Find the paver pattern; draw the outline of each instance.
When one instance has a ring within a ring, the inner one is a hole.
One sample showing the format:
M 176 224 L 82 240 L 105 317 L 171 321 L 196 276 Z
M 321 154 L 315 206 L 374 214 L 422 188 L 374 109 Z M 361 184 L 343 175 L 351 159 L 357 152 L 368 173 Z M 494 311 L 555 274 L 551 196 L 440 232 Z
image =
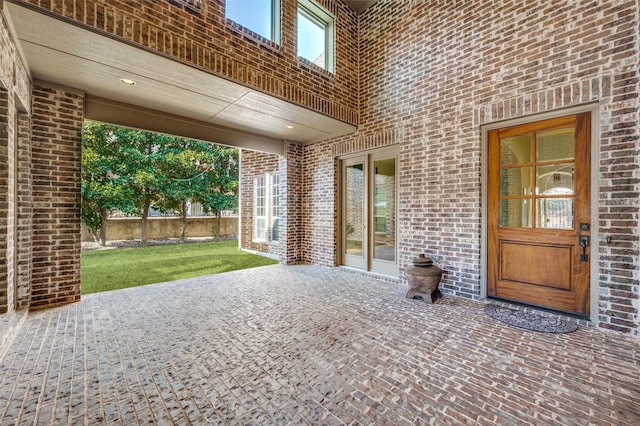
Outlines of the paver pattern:
M 0 361 L 0 425 L 13 424 L 329 424 L 485 424 L 640 425 L 640 342 L 636 339 L 582 326 L 572 334 L 543 334 L 509 327 L 484 315 L 482 303 L 446 296 L 433 305 L 404 297 L 408 287 L 330 268 L 272 266 L 86 296 L 79 303 L 30 314 Z

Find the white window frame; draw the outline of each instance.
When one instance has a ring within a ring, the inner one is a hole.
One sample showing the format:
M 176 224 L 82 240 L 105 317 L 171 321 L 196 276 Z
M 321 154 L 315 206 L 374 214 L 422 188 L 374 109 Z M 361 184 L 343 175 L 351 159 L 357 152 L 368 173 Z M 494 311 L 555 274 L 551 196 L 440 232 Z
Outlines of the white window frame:
M 271 37 L 265 37 L 264 35 L 257 32 L 253 29 L 246 26 L 242 23 L 237 21 L 232 18 L 228 17 L 226 10 L 226 4 L 228 0 L 225 0 L 225 17 L 230 20 L 236 23 L 243 28 L 244 28 L 261 37 L 266 38 L 276 44 L 281 45 L 281 0 L 271 0 Z
M 267 207 L 268 199 L 267 176 L 261 176 L 254 179 L 254 227 L 253 242 L 265 242 L 267 234 L 267 221 L 268 205 Z
M 313 21 L 325 29 L 325 62 L 323 67 L 327 72 L 335 73 L 335 16 L 314 0 L 298 0 L 297 19 L 300 14 Z M 299 56 L 305 60 L 313 63 L 313 59 L 305 58 Z
M 269 220 L 271 232 L 271 242 L 279 242 L 280 197 L 279 191 L 280 189 L 280 182 L 278 174 L 274 174 L 269 177 L 270 188 L 269 186 L 270 216 Z
M 266 174 L 254 178 L 254 209 L 253 232 L 253 241 L 261 243 L 267 242 L 271 242 L 275 243 L 279 242 L 280 197 L 280 179 L 278 174 Z M 277 223 L 278 229 L 274 239 L 274 230 Z

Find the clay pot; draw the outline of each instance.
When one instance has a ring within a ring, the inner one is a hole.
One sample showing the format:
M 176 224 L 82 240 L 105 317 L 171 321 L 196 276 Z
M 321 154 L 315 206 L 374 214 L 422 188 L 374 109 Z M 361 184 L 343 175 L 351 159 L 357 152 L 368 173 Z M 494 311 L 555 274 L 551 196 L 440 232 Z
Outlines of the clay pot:
M 433 264 L 432 260 L 421 253 L 418 257 L 413 260 L 413 266 L 409 266 L 406 270 L 406 272 L 410 288 L 405 297 L 412 299 L 418 296 L 430 303 L 434 303 L 437 299 L 443 297 L 438 288 L 442 275 L 442 270 Z

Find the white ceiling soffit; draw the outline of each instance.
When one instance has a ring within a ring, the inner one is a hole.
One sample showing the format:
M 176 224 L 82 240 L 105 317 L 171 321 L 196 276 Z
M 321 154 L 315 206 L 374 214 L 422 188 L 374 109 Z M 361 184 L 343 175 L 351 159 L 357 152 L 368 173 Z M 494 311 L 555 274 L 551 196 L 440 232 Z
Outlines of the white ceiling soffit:
M 267 138 L 280 145 L 285 140 L 305 144 L 356 131 L 355 126 L 260 92 L 154 53 L 130 45 L 54 18 L 34 10 L 5 1 L 4 11 L 19 42 L 19 46 L 34 79 L 49 82 L 82 90 L 90 97 L 105 99 L 198 121 L 212 129 L 221 126 L 261 137 L 263 150 Z M 226 141 L 216 140 L 214 135 L 206 140 L 239 146 L 235 140 Z M 136 81 L 135 86 L 127 86 L 119 82 L 123 77 Z M 87 117 L 97 120 L 101 117 Z M 247 137 L 238 139 L 246 141 Z

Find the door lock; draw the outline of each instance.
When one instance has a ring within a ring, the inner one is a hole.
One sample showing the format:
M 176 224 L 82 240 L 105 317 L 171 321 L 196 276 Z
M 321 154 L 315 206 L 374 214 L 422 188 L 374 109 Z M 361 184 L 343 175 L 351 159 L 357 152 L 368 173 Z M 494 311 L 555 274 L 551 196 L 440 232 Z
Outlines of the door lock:
M 589 236 L 584 235 L 580 235 L 579 238 L 579 244 L 582 248 L 582 253 L 580 258 L 581 262 L 587 262 L 588 260 L 588 256 L 586 253 L 587 248 L 589 245 Z

